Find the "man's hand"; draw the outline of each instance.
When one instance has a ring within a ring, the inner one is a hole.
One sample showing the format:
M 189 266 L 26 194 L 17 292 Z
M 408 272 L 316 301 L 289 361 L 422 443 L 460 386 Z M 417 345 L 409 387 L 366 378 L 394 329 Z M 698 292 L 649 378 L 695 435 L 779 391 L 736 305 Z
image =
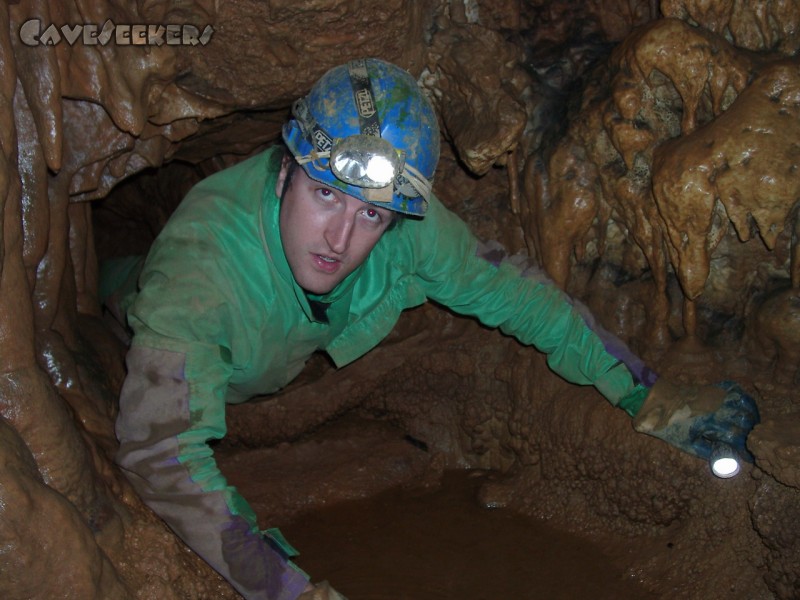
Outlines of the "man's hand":
M 633 425 L 637 431 L 655 436 L 680 449 L 704 459 L 709 459 L 713 443 L 720 442 L 730 445 L 745 460 L 752 463 L 752 458 L 746 448 L 746 440 L 749 433 L 759 421 L 758 410 L 754 400 L 737 383 L 726 381 L 714 385 L 698 386 L 679 384 L 660 378 L 650 391 L 642 407 L 634 417 Z
M 346 598 L 334 590 L 327 581 L 324 581 L 315 585 L 310 584 L 304 593 L 299 596 L 297 600 L 347 600 Z

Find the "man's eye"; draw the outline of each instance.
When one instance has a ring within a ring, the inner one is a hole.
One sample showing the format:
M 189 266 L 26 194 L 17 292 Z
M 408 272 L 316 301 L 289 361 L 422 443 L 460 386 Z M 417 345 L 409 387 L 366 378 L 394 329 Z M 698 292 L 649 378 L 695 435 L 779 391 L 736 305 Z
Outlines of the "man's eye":
M 365 215 L 369 220 L 379 222 L 381 219 L 380 212 L 379 214 L 377 210 L 368 208 L 364 212 Z

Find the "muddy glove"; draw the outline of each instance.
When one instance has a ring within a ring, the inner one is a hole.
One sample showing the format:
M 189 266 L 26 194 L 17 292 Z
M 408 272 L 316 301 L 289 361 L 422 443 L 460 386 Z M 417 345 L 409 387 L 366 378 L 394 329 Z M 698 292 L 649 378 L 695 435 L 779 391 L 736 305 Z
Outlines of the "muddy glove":
M 313 586 L 313 589 L 306 591 L 299 596 L 297 600 L 347 600 L 346 598 L 334 590 L 326 580 Z
M 754 401 L 738 384 L 728 381 L 706 386 L 698 386 L 679 384 L 660 378 L 649 392 L 640 410 L 636 414 L 633 422 L 634 430 L 657 437 L 684 451 L 707 460 L 711 454 L 712 444 L 721 442 L 731 446 L 745 461 L 754 462 L 746 447 L 746 440 L 749 433 L 759 421 L 758 410 Z

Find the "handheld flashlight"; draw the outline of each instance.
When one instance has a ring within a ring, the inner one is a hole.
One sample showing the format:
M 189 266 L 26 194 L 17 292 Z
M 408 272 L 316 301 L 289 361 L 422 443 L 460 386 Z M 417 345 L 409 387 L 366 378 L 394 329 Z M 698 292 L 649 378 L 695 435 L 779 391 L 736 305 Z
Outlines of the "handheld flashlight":
M 713 443 L 711 453 L 709 459 L 709 465 L 713 474 L 720 478 L 731 478 L 737 475 L 740 469 L 740 459 L 735 449 L 727 444 L 720 442 Z

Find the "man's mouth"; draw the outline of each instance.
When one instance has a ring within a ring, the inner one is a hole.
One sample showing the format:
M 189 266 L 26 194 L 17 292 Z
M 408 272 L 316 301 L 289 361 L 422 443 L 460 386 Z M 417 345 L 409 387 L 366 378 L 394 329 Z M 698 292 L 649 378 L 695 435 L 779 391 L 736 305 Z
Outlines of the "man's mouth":
M 338 270 L 341 264 L 340 260 L 325 255 L 317 254 L 312 254 L 315 265 L 318 269 L 326 273 L 333 273 Z

